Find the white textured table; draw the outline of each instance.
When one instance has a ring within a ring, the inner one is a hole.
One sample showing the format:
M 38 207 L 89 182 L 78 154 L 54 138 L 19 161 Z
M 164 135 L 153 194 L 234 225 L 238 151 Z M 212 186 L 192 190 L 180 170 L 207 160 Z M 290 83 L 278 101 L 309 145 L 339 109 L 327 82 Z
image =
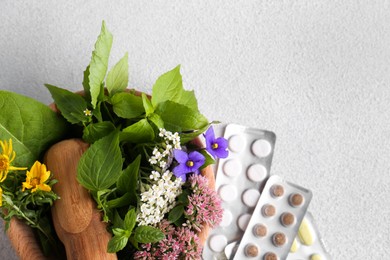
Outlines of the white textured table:
M 81 89 L 82 73 L 89 61 L 92 48 L 100 29 L 101 20 L 105 19 L 114 36 L 111 64 L 115 63 L 128 50 L 131 75 L 130 85 L 149 92 L 156 77 L 180 63 L 186 88 L 194 89 L 199 99 L 200 108 L 208 118 L 271 130 L 277 134 L 277 140 L 272 172 L 311 189 L 314 195 L 310 208 L 333 257 L 337 259 L 387 259 L 390 252 L 390 204 L 388 200 L 390 183 L 390 2 L 375 4 L 370 1 L 293 1 L 173 1 L 101 1 L 0 1 L 0 89 L 7 89 L 33 97 L 45 103 L 51 103 L 51 97 L 42 84 L 49 83 L 75 90 Z M 16 259 L 5 236 L 0 235 L 0 259 Z

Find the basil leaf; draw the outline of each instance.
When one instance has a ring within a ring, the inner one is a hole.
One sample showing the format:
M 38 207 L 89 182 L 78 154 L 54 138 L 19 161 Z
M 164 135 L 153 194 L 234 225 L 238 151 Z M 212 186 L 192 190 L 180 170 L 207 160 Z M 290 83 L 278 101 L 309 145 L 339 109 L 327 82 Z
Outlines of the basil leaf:
M 141 120 L 137 122 L 122 130 L 120 137 L 121 141 L 126 141 L 134 143 L 139 143 L 148 142 L 153 140 L 155 136 L 154 131 L 152 127 L 148 122 L 147 119 L 141 119 Z
M 119 195 L 114 199 L 110 200 L 106 202 L 107 207 L 111 209 L 113 208 L 117 208 L 126 206 L 130 205 L 134 205 L 138 202 L 137 201 L 136 195 L 133 194 L 129 192 L 128 192 L 123 195 L 124 196 L 119 196 Z
M 148 97 L 147 98 L 146 94 L 142 93 L 142 96 L 143 106 L 145 110 L 146 114 L 146 116 L 148 116 L 154 112 L 154 109 L 152 104 Z
M 94 123 L 90 123 L 83 131 L 83 140 L 84 140 L 89 143 L 93 143 L 98 140 L 106 136 L 112 132 L 116 129 L 114 125 L 110 122 L 108 121 L 104 121 L 102 122 Z
M 88 75 L 90 89 L 91 101 L 93 108 L 95 108 L 100 95 L 103 91 L 103 81 L 107 72 L 109 56 L 112 44 L 113 38 L 112 34 L 106 29 L 105 23 L 103 20 L 100 34 L 95 44 L 95 49 L 92 53 L 92 57 L 89 66 L 89 77 Z
M 176 222 L 184 213 L 184 206 L 182 205 L 178 205 L 171 210 L 168 215 L 168 220 L 172 223 Z
M 119 191 L 123 193 L 129 192 L 135 195 L 136 195 L 136 191 L 137 187 L 139 171 L 141 159 L 141 155 L 138 155 L 136 159 L 130 164 L 128 166 L 122 173 L 120 177 L 118 179 L 116 184 Z
M 129 231 L 130 235 L 132 231 L 135 226 L 136 222 L 136 213 L 133 207 L 131 210 L 126 213 L 124 221 L 124 227 L 128 233 Z
M 91 145 L 87 151 L 81 157 L 78 164 L 78 168 L 77 179 L 81 185 L 92 191 L 97 191 L 109 188 L 113 184 L 117 181 L 121 173 L 122 167 L 122 160 L 121 151 L 119 145 L 119 140 L 117 131 L 111 134 L 102 138 Z
M 189 131 L 198 130 L 204 128 L 208 126 L 208 120 L 199 112 L 195 110 L 189 108 L 181 104 L 176 103 L 171 101 L 167 101 L 163 103 L 161 103 L 156 107 L 155 113 L 159 115 L 164 122 L 165 129 L 175 132 Z
M 138 117 L 144 113 L 145 113 L 145 110 L 143 106 L 143 102 L 141 97 L 136 95 L 132 93 L 125 93 L 121 92 L 123 93 L 117 93 L 111 97 L 111 105 L 112 103 L 114 113 L 118 116 L 123 118 L 130 119 Z
M 128 72 L 128 54 L 126 53 L 124 57 L 110 70 L 107 76 L 106 81 L 106 86 L 109 93 L 111 95 L 115 94 L 115 93 L 124 91 L 127 88 L 128 84 L 129 73 Z
M 49 84 L 45 84 L 52 96 L 57 107 L 61 112 L 64 118 L 70 123 L 75 124 L 82 122 L 86 122 L 90 119 L 84 114 L 84 110 L 87 109 L 87 104 L 83 97 L 78 94 L 69 91 Z
M 182 77 L 180 73 L 180 65 L 160 76 L 156 81 L 153 87 L 152 94 L 152 103 L 155 108 L 158 104 L 168 100 L 172 101 L 176 101 L 180 100 L 182 93 L 183 86 L 182 85 Z
M 159 229 L 149 226 L 139 226 L 135 229 L 134 234 L 134 239 L 136 242 L 143 243 L 152 243 L 157 242 L 165 238 L 165 236 L 163 232 Z
M 160 116 L 154 113 L 153 113 L 148 116 L 148 120 L 154 124 L 158 129 L 163 128 L 164 128 L 164 123 Z
M 123 236 L 115 236 L 109 241 L 107 251 L 109 253 L 115 253 L 121 250 L 127 245 L 128 241 L 128 237 L 121 235 Z
M 36 160 L 40 159 L 44 152 L 54 143 L 62 139 L 67 135 L 69 126 L 65 120 L 54 112 L 47 106 L 31 98 L 14 93 L 0 90 L 0 139 L 7 140 L 12 139 L 13 145 L 13 150 L 17 153 L 13 165 L 21 167 L 30 167 Z

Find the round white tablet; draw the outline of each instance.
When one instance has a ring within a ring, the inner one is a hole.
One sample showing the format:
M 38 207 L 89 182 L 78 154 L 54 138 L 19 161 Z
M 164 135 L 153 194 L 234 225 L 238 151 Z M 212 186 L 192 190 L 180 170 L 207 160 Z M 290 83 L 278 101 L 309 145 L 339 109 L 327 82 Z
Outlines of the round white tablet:
M 227 202 L 230 201 L 234 200 L 237 196 L 237 190 L 235 186 L 230 184 L 226 184 L 228 185 L 224 185 L 219 188 L 218 193 L 220 195 L 221 199 Z
M 250 166 L 247 171 L 247 175 L 250 180 L 254 182 L 260 182 L 264 180 L 267 176 L 268 172 L 264 165 L 258 164 L 254 164 Z
M 227 238 L 223 235 L 215 235 L 210 238 L 209 243 L 210 249 L 214 251 L 215 252 L 222 252 L 225 248 L 227 244 Z
M 234 135 L 230 137 L 228 143 L 229 141 L 229 150 L 230 150 L 237 153 L 241 152 L 245 146 L 246 142 L 244 138 L 240 135 Z
M 218 224 L 222 227 L 225 227 L 230 225 L 232 221 L 233 217 L 232 213 L 228 210 L 224 210 L 223 216 L 220 224 Z
M 255 207 L 258 201 L 260 196 L 260 192 L 258 190 L 254 189 L 248 189 L 243 193 L 242 198 L 243 202 L 249 207 Z
M 229 177 L 234 177 L 238 176 L 241 173 L 242 169 L 242 165 L 239 159 L 232 159 L 227 161 L 223 164 L 223 172 Z
M 252 152 L 257 156 L 263 158 L 261 157 L 266 157 L 271 153 L 272 147 L 270 143 L 267 140 L 261 139 L 257 140 L 252 144 Z
M 239 228 L 243 231 L 245 231 L 249 223 L 251 216 L 250 214 L 244 214 L 240 216 L 238 220 L 238 224 Z

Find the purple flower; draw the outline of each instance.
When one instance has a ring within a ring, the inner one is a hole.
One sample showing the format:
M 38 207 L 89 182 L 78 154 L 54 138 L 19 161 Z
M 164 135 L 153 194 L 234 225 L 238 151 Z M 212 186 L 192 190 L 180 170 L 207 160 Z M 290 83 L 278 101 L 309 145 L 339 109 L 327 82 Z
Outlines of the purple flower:
M 173 170 L 174 175 L 178 178 L 181 178 L 185 183 L 186 179 L 186 175 L 187 173 L 191 173 L 193 172 L 198 174 L 199 173 L 199 169 L 205 162 L 205 157 L 200 153 L 196 151 L 191 152 L 188 154 L 185 152 L 181 150 L 175 149 L 174 152 L 174 156 L 177 161 L 178 161 L 179 165 L 176 166 Z
M 229 153 L 227 149 L 228 145 L 228 141 L 224 138 L 223 137 L 215 138 L 214 130 L 211 126 L 206 132 L 204 135 L 206 140 L 206 150 L 215 158 L 225 158 L 227 157 Z

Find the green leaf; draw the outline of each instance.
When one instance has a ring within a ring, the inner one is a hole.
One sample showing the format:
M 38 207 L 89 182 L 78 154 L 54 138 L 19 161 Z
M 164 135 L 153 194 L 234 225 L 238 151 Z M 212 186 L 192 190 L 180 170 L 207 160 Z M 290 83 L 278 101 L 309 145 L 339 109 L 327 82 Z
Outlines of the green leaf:
M 91 145 L 87 151 L 82 156 L 79 161 L 77 179 L 81 185 L 90 190 L 95 191 L 106 189 L 116 182 L 120 175 L 122 170 L 122 160 L 121 151 L 119 145 L 119 140 L 117 131 L 111 134 L 102 138 Z
M 109 241 L 108 246 L 107 252 L 110 253 L 115 253 L 121 250 L 127 245 L 128 241 L 128 237 L 124 236 L 115 236 Z
M 110 70 L 107 76 L 106 82 L 106 86 L 109 93 L 111 95 L 115 94 L 115 93 L 124 91 L 127 88 L 128 84 L 129 73 L 128 72 L 128 53 L 126 53 L 124 57 Z
M 161 103 L 169 100 L 172 101 L 176 101 L 180 100 L 182 93 L 183 86 L 182 85 L 182 77 L 180 73 L 180 65 L 160 76 L 156 81 L 153 87 L 152 94 L 152 103 L 155 108 L 159 103 Z
M 140 243 L 154 243 L 159 241 L 165 238 L 165 236 L 163 232 L 159 229 L 149 226 L 139 226 L 135 229 L 134 234 L 134 240 Z
M 134 143 L 139 143 L 148 142 L 153 140 L 155 136 L 154 131 L 152 127 L 148 122 L 147 119 L 141 119 L 141 120 L 136 123 L 135 123 L 124 129 L 123 129 L 120 137 L 121 141 L 126 141 Z
M 84 96 L 87 101 L 91 102 L 90 88 L 89 81 L 89 77 L 90 71 L 89 73 L 90 66 L 88 65 L 85 70 L 83 74 L 83 80 L 82 84 L 84 89 Z
M 198 111 L 198 107 L 197 100 L 195 96 L 195 94 L 193 90 L 191 91 L 186 91 L 184 90 L 180 99 L 177 103 L 184 105 L 191 109 Z
M 168 219 L 171 223 L 172 223 L 176 222 L 184 213 L 184 207 L 183 205 L 179 205 L 175 207 L 169 212 Z
M 106 206 L 111 209 L 113 208 L 117 208 L 126 206 L 131 205 L 135 205 L 137 202 L 137 198 L 135 194 L 128 192 L 121 196 L 119 195 L 114 199 L 110 200 L 106 202 Z
M 125 93 L 121 92 L 123 93 L 117 93 L 111 97 L 111 105 L 112 103 L 114 113 L 120 117 L 130 119 L 138 117 L 144 113 L 145 113 L 145 110 L 143 106 L 142 98 L 132 93 Z
M 117 181 L 117 187 L 120 192 L 124 193 L 128 192 L 136 194 L 136 192 L 138 180 L 139 171 L 141 159 L 141 155 L 138 155 L 136 159 L 130 164 L 128 166 L 123 172 Z
M 147 94 L 142 93 L 142 96 L 143 106 L 145 110 L 146 114 L 146 116 L 148 116 L 154 112 L 154 109 L 152 104 L 150 100 L 146 95 Z
M 110 122 L 108 121 L 104 121 L 102 122 L 94 123 L 90 123 L 83 131 L 83 140 L 84 140 L 89 143 L 93 143 L 98 140 L 108 135 L 116 129 L 114 125 Z
M 13 148 L 16 153 L 16 158 L 12 165 L 22 167 L 30 167 L 36 160 L 40 159 L 43 154 L 51 145 L 64 138 L 68 133 L 69 126 L 66 121 L 47 106 L 33 99 L 14 93 L 0 90 L 0 140 L 7 140 L 12 139 L 13 144 Z
M 158 129 L 163 128 L 164 128 L 164 122 L 159 115 L 158 115 L 154 113 L 153 113 L 148 116 L 148 120 L 154 124 Z
M 200 169 L 203 169 L 210 165 L 214 164 L 215 162 L 214 158 L 205 150 L 201 150 L 199 151 L 205 158 L 205 162 L 201 167 Z
M 112 45 L 113 37 L 112 35 L 106 28 L 105 22 L 103 20 L 100 34 L 95 44 L 95 49 L 92 53 L 92 57 L 89 66 L 89 77 L 88 75 L 91 98 L 91 103 L 94 109 L 100 96 L 103 91 L 102 83 L 103 83 L 105 76 L 107 72 L 109 56 Z
M 83 97 L 78 94 L 57 87 L 49 84 L 45 84 L 52 96 L 56 105 L 65 119 L 69 122 L 73 124 L 82 122 L 86 122 L 90 119 L 84 114 L 84 110 L 87 109 L 87 104 Z
M 124 223 L 124 228 L 131 234 L 132 231 L 135 226 L 136 222 L 136 213 L 133 207 L 131 210 L 129 210 L 125 216 Z
M 208 120 L 199 112 L 195 110 L 189 108 L 181 104 L 176 103 L 171 101 L 167 101 L 159 104 L 154 112 L 159 115 L 164 122 L 164 125 L 167 130 L 175 132 L 182 132 L 198 130 L 206 128 L 208 125 Z M 196 134 L 199 135 L 200 133 Z

